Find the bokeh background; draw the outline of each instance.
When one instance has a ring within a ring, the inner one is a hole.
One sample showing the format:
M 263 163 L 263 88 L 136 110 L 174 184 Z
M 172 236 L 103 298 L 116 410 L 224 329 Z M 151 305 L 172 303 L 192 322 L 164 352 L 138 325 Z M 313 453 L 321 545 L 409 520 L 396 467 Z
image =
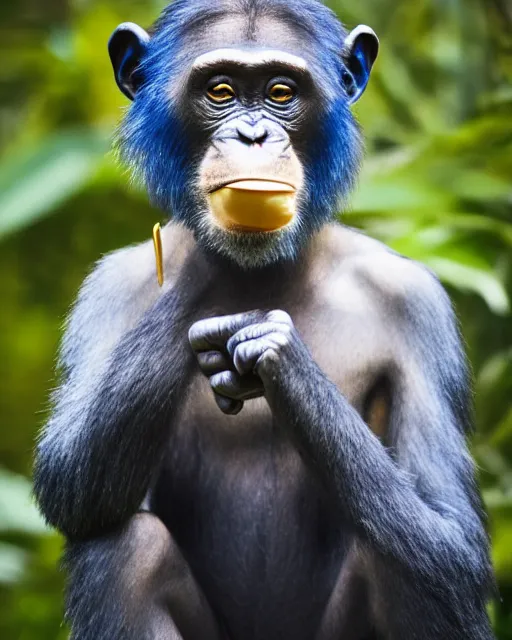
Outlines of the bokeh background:
M 120 21 L 131 20 L 149 26 L 164 3 L 152 0 L 0 0 L 0 637 L 6 640 L 60 640 L 68 636 L 61 622 L 63 581 L 57 570 L 62 540 L 45 528 L 30 500 L 31 462 L 35 436 L 46 415 L 48 390 L 55 383 L 53 366 L 63 318 L 91 264 L 108 250 L 149 238 L 152 225 L 162 214 L 150 208 L 143 192 L 131 186 L 109 152 L 111 135 L 127 103 L 115 87 L 106 50 L 108 36 Z M 475 376 L 477 432 L 472 442 L 488 512 L 500 597 L 490 608 L 499 639 L 512 639 L 512 187 L 512 2 L 503 0 L 345 0 L 329 3 L 351 28 L 360 22 L 372 25 L 381 37 L 382 50 L 371 84 L 356 110 L 368 138 L 368 152 L 360 186 L 344 219 L 347 224 L 363 228 L 399 251 L 432 267 L 445 283 L 457 307 Z

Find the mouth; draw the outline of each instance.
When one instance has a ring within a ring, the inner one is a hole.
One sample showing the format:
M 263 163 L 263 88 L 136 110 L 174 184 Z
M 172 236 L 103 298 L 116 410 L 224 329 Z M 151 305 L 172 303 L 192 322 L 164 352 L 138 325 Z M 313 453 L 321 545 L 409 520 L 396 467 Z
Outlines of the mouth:
M 280 230 L 292 223 L 296 213 L 296 188 L 288 183 L 274 180 L 260 179 L 245 179 L 227 183 L 209 193 L 210 208 L 216 223 L 223 228 L 229 231 L 252 233 L 272 232 Z
M 236 189 L 245 191 L 276 192 L 295 192 L 297 189 L 295 185 L 290 182 L 286 182 L 281 180 L 277 180 L 270 178 L 243 178 L 235 180 L 221 183 L 210 190 L 210 193 L 214 193 L 224 188 Z

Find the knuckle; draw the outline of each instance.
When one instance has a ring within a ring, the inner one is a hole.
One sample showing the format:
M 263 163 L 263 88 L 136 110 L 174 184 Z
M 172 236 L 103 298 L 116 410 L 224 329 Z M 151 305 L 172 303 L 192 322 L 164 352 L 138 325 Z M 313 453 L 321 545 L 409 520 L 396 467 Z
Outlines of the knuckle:
M 236 357 L 239 362 L 246 362 L 250 360 L 253 356 L 256 350 L 257 352 L 256 345 L 248 343 L 241 343 L 237 348 L 235 353 Z
M 245 361 L 247 357 L 247 347 L 246 343 L 242 343 L 237 345 L 236 349 L 234 351 L 234 358 L 238 361 Z
M 224 359 L 220 353 L 215 351 L 210 351 L 199 353 L 197 357 L 199 365 L 202 370 L 211 371 L 215 371 L 215 369 L 219 369 L 224 363 Z
M 250 358 L 247 347 L 247 343 L 243 343 L 237 347 L 234 353 L 233 360 L 236 370 L 241 374 L 245 373 L 247 369 Z
M 290 337 L 287 333 L 281 332 L 275 332 L 271 337 L 271 341 L 276 348 L 282 348 L 287 346 L 290 342 Z
M 238 347 L 248 341 L 253 340 L 258 334 L 258 325 L 251 325 L 242 329 L 237 332 L 228 340 L 227 345 L 227 349 L 229 353 L 233 356 Z
M 279 360 L 279 351 L 272 347 L 269 347 L 264 351 L 258 359 L 256 366 L 256 372 L 259 373 L 266 370 L 273 365 L 275 365 Z
M 233 336 L 228 340 L 226 347 L 229 354 L 233 356 L 235 352 L 244 339 L 241 330 Z
M 224 371 L 214 375 L 210 379 L 210 383 L 211 387 L 215 390 L 225 389 L 231 386 L 233 382 L 233 376 L 232 372 L 228 371 Z
M 200 334 L 199 331 L 199 323 L 194 323 L 190 328 L 188 333 L 188 337 L 189 341 L 192 345 L 193 347 L 194 343 L 198 340 Z
M 287 312 L 280 310 L 273 310 L 267 314 L 267 319 L 272 322 L 274 322 L 292 327 L 293 326 L 293 322 L 290 316 Z
M 215 319 L 206 319 L 195 322 L 190 328 L 188 334 L 189 342 L 193 348 L 203 348 L 204 344 L 207 340 L 208 336 L 217 328 L 217 323 Z

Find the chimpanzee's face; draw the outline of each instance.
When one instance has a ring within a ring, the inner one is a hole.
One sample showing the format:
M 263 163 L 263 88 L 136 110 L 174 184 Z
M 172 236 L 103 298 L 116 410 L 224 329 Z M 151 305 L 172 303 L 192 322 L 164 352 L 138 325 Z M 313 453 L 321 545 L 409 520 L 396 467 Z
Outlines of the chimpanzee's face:
M 132 66 L 125 83 L 117 75 L 121 88 L 135 100 L 120 133 L 124 157 L 141 172 L 153 198 L 194 230 L 199 242 L 249 268 L 282 259 L 293 258 L 310 235 L 332 216 L 340 199 L 347 194 L 357 175 L 362 143 L 348 105 L 362 92 L 342 54 L 347 40 L 338 22 L 339 50 L 335 52 L 308 39 L 305 27 L 276 14 L 253 16 L 220 12 L 183 30 L 171 53 L 168 39 L 173 39 L 173 27 L 163 25 L 152 38 L 140 43 L 143 31 L 135 41 L 141 49 L 142 65 Z M 363 44 L 376 46 L 375 37 L 365 30 L 362 38 L 357 34 L 359 58 L 373 62 L 372 52 L 365 57 Z M 125 44 L 117 72 L 130 58 L 130 47 Z

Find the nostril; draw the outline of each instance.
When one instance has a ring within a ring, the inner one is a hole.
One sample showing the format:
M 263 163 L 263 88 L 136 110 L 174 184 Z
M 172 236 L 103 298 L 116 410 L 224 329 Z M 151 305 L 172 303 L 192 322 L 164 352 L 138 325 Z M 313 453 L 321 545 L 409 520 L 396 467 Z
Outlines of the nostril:
M 264 125 L 260 124 L 254 126 L 249 124 L 245 122 L 242 122 L 237 125 L 237 131 L 240 138 L 243 142 L 251 144 L 260 144 L 265 141 L 268 136 L 268 131 Z

